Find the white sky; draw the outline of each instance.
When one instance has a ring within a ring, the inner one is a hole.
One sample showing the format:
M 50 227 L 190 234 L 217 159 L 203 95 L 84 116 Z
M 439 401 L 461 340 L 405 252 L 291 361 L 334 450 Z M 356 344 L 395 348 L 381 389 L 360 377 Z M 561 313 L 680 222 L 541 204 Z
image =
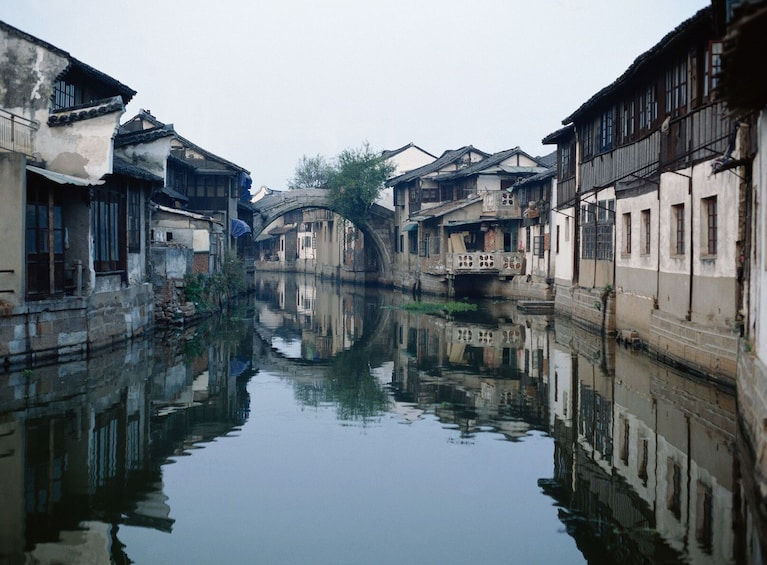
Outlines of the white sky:
M 412 142 L 435 155 L 469 144 L 490 153 L 518 146 L 534 156 L 553 151 L 539 142 L 590 96 L 617 78 L 635 59 L 683 21 L 710 2 L 697 0 L 390 0 L 375 2 L 360 0 L 160 0 L 101 1 L 5 0 L 0 8 L 1 20 L 56 46 L 138 91 L 123 118 L 123 122 L 144 107 L 196 144 L 251 171 L 254 186 L 284 189 L 301 155 L 333 157 L 343 149 L 369 142 L 373 150 L 394 149 Z

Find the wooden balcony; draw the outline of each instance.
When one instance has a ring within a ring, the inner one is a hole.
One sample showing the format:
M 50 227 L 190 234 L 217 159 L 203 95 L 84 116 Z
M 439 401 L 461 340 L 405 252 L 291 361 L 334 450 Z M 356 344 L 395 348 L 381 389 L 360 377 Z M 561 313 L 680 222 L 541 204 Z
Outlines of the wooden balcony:
M 37 123 L 2 109 L 0 109 L 0 149 L 22 153 L 29 157 L 32 157 L 33 151 L 32 140 L 33 134 L 38 128 Z
M 491 191 L 482 193 L 483 202 L 482 203 L 482 212 L 483 216 L 487 216 L 491 215 L 501 219 L 517 219 L 522 217 L 522 210 L 514 194 L 504 191 Z
M 525 258 L 523 253 L 496 251 L 489 252 L 467 252 L 446 254 L 446 272 L 453 275 L 478 274 L 496 274 L 500 276 L 511 276 L 525 274 Z

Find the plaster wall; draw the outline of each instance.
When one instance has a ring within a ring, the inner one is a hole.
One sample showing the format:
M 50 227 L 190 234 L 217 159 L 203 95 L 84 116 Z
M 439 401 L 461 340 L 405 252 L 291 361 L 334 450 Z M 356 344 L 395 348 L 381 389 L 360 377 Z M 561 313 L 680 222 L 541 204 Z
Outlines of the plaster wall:
M 553 237 L 554 241 L 552 243 L 554 254 L 552 261 L 556 275 L 556 281 L 558 285 L 569 286 L 572 280 L 574 264 L 573 260 L 574 254 L 574 208 L 564 208 L 557 213 L 553 213 Z M 556 239 L 557 227 L 559 230 L 559 253 L 556 252 Z
M 15 34 L 0 29 L 0 44 L 4 45 L 0 53 L 0 106 L 11 112 L 42 123 L 46 122 L 48 115 L 48 107 L 54 80 L 68 65 L 68 61 L 64 54 L 47 49 Z
M 738 176 L 727 173 L 711 174 L 711 162 L 706 162 L 675 173 L 665 173 L 661 176 L 659 212 L 660 280 L 658 295 L 658 308 L 683 319 L 690 312 L 693 320 L 721 326 L 734 323 L 737 310 L 735 284 L 737 273 L 735 242 L 738 238 L 739 196 Z M 718 242 L 716 255 L 707 255 L 705 246 L 706 212 L 701 199 L 717 196 L 717 236 Z M 685 221 L 684 230 L 684 254 L 676 254 L 676 219 L 673 206 L 684 206 Z M 690 304 L 690 284 L 693 288 L 692 304 Z
M 35 136 L 35 150 L 46 164 L 46 168 L 65 174 L 95 181 L 112 172 L 113 145 L 112 140 L 117 129 L 122 111 L 105 114 L 78 121 L 71 124 L 48 127 L 42 127 Z
M 388 160 L 396 167 L 392 177 L 397 176 L 430 163 L 436 159 L 415 147 L 410 147 Z
M 206 253 L 210 251 L 210 231 L 203 229 L 191 229 L 192 242 L 192 246 L 193 250 L 197 253 L 202 252 Z
M 17 153 L 0 153 L 0 190 L 3 202 L 0 208 L 0 239 L 3 251 L 0 260 L 0 292 L 0 300 L 12 305 L 18 305 L 23 301 L 25 285 L 23 274 L 25 270 L 25 252 L 24 247 L 26 195 L 26 162 L 23 156 Z
M 492 174 L 485 175 L 481 174 L 477 176 L 477 182 L 476 187 L 477 193 L 487 192 L 492 191 L 499 191 L 501 188 L 501 179 L 498 175 Z
M 143 169 L 164 179 L 167 179 L 167 158 L 170 153 L 171 141 L 171 136 L 167 136 L 153 141 L 139 144 L 120 147 L 115 149 L 115 154 Z

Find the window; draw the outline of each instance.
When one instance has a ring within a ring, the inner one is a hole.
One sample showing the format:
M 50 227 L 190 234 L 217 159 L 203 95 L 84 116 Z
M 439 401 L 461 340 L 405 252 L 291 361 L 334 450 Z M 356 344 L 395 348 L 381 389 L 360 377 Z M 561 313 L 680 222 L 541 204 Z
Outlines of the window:
M 704 244 L 704 253 L 708 255 L 717 255 L 717 238 L 718 222 L 717 199 L 716 195 L 702 200 L 701 212 L 704 216 L 702 222 L 705 232 L 702 239 Z
M 655 89 L 655 85 L 649 85 L 639 97 L 639 122 L 638 129 L 645 132 L 652 128 L 653 125 L 657 119 L 657 103 Z
M 631 213 L 623 213 L 623 254 L 630 255 L 632 251 L 631 240 Z
M 628 465 L 629 459 L 629 452 L 630 430 L 630 424 L 629 420 L 622 416 L 620 419 L 623 425 L 623 437 L 621 442 L 620 451 L 620 457 L 624 465 Z
M 423 188 L 422 191 L 422 202 L 439 202 L 439 190 L 436 188 Z
M 613 144 L 613 109 L 611 108 L 608 110 L 603 112 L 600 117 L 600 142 L 599 147 L 601 152 L 612 150 Z
M 128 253 L 139 253 L 141 246 L 141 230 L 142 226 L 141 217 L 141 194 L 135 190 L 128 190 Z
M 704 95 L 708 95 L 714 92 L 718 85 L 719 75 L 721 72 L 721 60 L 723 49 L 723 43 L 720 41 L 711 41 L 706 54 L 705 62 L 704 83 Z
M 621 115 L 621 141 L 625 142 L 633 138 L 635 131 L 636 103 L 634 99 L 624 102 Z
M 555 252 L 557 255 L 560 251 L 560 230 L 561 226 L 557 224 L 556 229 Z
M 526 226 L 525 245 L 525 251 L 530 253 L 531 249 L 531 229 L 529 225 L 527 228 Z
M 698 480 L 697 482 L 696 495 L 697 506 L 696 517 L 696 539 L 706 553 L 711 554 L 713 543 L 713 495 L 711 487 Z
M 587 158 L 592 156 L 594 151 L 593 142 L 594 144 L 593 135 L 594 125 L 592 121 L 590 121 L 584 124 L 582 135 L 582 142 L 583 158 Z
M 596 255 L 597 260 L 604 260 L 611 261 L 613 258 L 613 224 L 599 224 L 595 227 L 597 228 Z
M 641 211 L 641 237 L 640 245 L 642 254 L 649 255 L 651 251 L 651 213 L 649 209 Z
M 408 232 L 409 254 L 418 254 L 418 240 L 417 238 L 418 234 L 418 230 L 412 230 Z
M 685 111 L 687 102 L 687 61 L 685 57 L 682 57 L 666 71 L 666 77 L 665 81 L 666 91 L 666 104 L 665 108 L 668 113 L 673 115 L 677 115 Z
M 671 236 L 672 244 L 672 253 L 676 255 L 685 255 L 685 240 L 684 236 L 685 232 L 685 209 L 684 204 L 680 204 L 672 206 L 672 232 Z
M 575 154 L 575 142 L 573 141 L 559 147 L 560 159 L 560 172 L 559 179 L 565 179 L 575 176 L 575 167 L 576 163 Z
M 597 203 L 589 203 L 585 214 L 589 222 L 582 224 L 582 248 L 581 252 L 584 259 L 613 260 L 614 209 L 615 203 L 614 199 L 602 200 Z
M 428 250 L 430 256 L 438 256 L 440 253 L 440 238 L 433 236 L 429 238 L 429 252 Z
M 74 84 L 70 84 L 63 80 L 59 80 L 54 83 L 53 93 L 51 100 L 52 110 L 58 110 L 74 106 L 77 104 L 76 97 L 76 88 Z
M 56 200 L 55 192 L 42 186 L 36 178 L 28 180 L 26 211 L 26 228 L 25 241 L 27 280 L 27 298 L 44 298 L 64 291 L 64 251 L 65 243 L 62 208 Z
M 126 232 L 125 196 L 116 190 L 102 189 L 94 191 L 94 199 L 91 205 L 91 223 L 93 231 L 94 257 L 94 269 L 98 272 L 111 272 L 125 269 L 123 249 L 121 242 L 121 234 Z
M 544 257 L 545 253 L 544 236 L 535 236 L 533 244 L 533 252 L 534 256 L 540 257 Z
M 570 240 L 570 218 L 566 216 L 565 221 L 565 242 L 569 242 Z
M 638 470 L 638 476 L 646 487 L 647 484 L 648 474 L 649 450 L 649 442 L 647 438 L 639 438 L 638 443 L 638 448 L 637 450 L 639 459 Z

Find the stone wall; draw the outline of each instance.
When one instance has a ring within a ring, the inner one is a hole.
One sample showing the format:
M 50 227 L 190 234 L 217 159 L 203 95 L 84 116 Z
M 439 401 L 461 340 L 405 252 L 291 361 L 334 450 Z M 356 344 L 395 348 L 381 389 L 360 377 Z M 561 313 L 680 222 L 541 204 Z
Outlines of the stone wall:
M 15 307 L 0 318 L 0 358 L 7 367 L 30 366 L 66 360 L 140 335 L 152 326 L 154 309 L 152 287 L 148 284 L 141 284 L 117 290 L 93 294 L 88 297 L 66 297 L 58 299 L 31 302 Z
M 651 319 L 649 339 L 647 345 L 649 351 L 661 359 L 673 363 L 678 363 L 733 385 L 737 368 L 737 349 L 738 337 L 736 333 L 725 328 L 718 328 L 683 320 L 678 320 L 669 314 L 659 311 L 654 311 Z

